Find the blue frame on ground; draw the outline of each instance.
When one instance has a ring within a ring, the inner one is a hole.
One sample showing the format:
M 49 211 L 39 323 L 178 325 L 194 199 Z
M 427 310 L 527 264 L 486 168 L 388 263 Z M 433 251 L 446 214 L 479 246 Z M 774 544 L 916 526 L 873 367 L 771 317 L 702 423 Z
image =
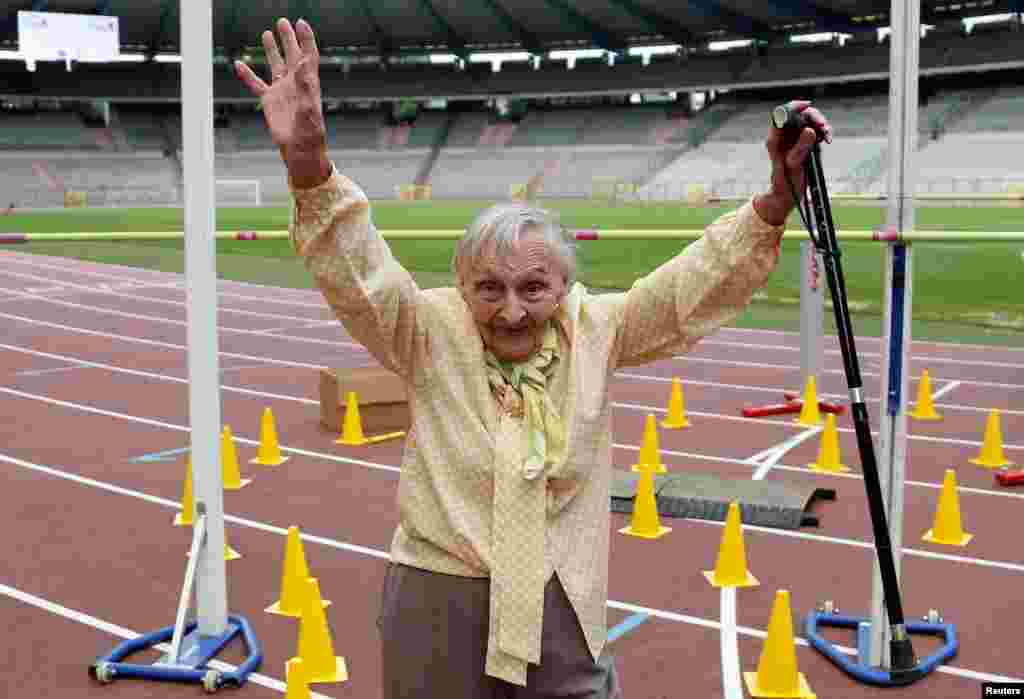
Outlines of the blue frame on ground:
M 635 613 L 618 624 L 609 630 L 607 634 L 607 642 L 611 643 L 638 627 L 648 619 L 649 615 L 645 613 Z
M 166 461 L 172 461 L 176 460 L 176 456 L 189 451 L 190 447 L 179 448 L 147 454 L 129 459 L 130 462 L 137 463 L 142 463 Z

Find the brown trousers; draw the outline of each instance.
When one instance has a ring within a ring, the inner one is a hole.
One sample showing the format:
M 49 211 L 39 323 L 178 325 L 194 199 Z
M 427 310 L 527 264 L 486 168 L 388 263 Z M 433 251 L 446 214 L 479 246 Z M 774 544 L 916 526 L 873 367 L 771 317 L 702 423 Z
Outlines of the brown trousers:
M 546 585 L 540 665 L 528 665 L 526 688 L 487 676 L 484 672 L 489 621 L 489 580 L 446 575 L 389 562 L 384 584 L 378 625 L 382 643 L 383 699 L 546 699 L 565 696 L 577 699 L 622 699 L 622 693 L 611 656 L 606 651 L 595 664 L 586 644 L 583 632 L 556 574 Z

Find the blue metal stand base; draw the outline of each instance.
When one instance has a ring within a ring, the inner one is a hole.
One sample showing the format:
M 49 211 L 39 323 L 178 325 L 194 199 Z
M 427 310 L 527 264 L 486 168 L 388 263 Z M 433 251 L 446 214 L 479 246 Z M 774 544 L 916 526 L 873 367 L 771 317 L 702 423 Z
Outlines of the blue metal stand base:
M 241 687 L 262 662 L 262 651 L 247 620 L 239 616 L 229 615 L 227 628 L 221 636 L 201 636 L 194 621 L 185 626 L 180 655 L 176 663 L 169 663 L 167 656 L 152 664 L 134 664 L 122 662 L 128 656 L 140 650 L 147 649 L 171 639 L 175 629 L 173 625 L 122 643 L 109 654 L 98 659 L 89 669 L 90 676 L 102 683 L 109 683 L 118 678 L 125 677 L 175 682 L 200 683 L 207 692 L 213 692 L 222 687 Z M 223 672 L 205 667 L 235 636 L 240 634 L 243 638 L 248 649 L 248 657 L 234 672 Z
M 917 662 L 911 669 L 889 670 L 870 665 L 871 620 L 828 612 L 816 611 L 807 616 L 805 634 L 812 647 L 819 651 L 850 676 L 863 683 L 879 686 L 905 686 L 917 681 L 956 655 L 959 645 L 953 624 L 927 621 L 907 622 L 905 626 L 908 635 L 928 635 L 944 637 L 945 643 L 935 653 Z M 818 634 L 818 626 L 857 629 L 858 653 L 855 660 Z

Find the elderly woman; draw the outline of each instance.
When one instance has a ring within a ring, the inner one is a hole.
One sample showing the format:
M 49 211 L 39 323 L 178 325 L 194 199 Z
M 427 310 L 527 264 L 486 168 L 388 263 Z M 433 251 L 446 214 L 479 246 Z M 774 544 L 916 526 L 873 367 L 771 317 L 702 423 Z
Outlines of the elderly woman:
M 293 194 L 291 241 L 342 324 L 374 357 L 406 381 L 412 416 L 398 491 L 399 524 L 393 538 L 379 616 L 385 698 L 465 699 L 623 696 L 605 645 L 610 516 L 611 446 L 610 378 L 616 369 L 673 357 L 737 316 L 776 265 L 784 223 L 794 204 L 792 194 L 805 191 L 801 166 L 817 133 L 808 127 L 795 138 L 771 128 L 766 145 L 772 163 L 771 189 L 709 225 L 704 236 L 624 292 L 591 297 L 574 279 L 574 243 L 547 212 L 519 202 L 495 206 L 482 213 L 459 242 L 453 261 L 458 287 L 422 290 L 397 262 L 373 224 L 368 200 L 357 184 L 337 170 L 327 154 L 314 32 L 306 22 L 278 21 L 278 37 L 268 30 L 262 37 L 272 76 L 269 86 L 242 63 L 235 64 L 239 77 L 262 102 L 267 125 L 286 165 Z M 825 117 L 799 101 L 824 136 L 830 138 Z

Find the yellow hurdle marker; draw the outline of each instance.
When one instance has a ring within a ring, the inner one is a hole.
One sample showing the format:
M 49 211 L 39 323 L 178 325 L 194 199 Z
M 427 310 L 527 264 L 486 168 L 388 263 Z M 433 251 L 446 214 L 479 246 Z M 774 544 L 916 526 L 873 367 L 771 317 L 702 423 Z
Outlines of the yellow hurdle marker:
M 286 667 L 286 678 L 287 678 L 285 699 L 311 699 L 311 691 L 309 687 L 309 678 L 301 658 L 294 657 L 288 660 Z
M 307 591 L 300 625 L 297 657 L 302 659 L 309 683 L 333 683 L 344 682 L 348 679 L 346 662 L 343 657 L 335 656 L 332 639 L 321 600 L 318 579 L 313 577 L 306 578 Z
M 807 379 L 803 397 L 803 404 L 800 415 L 797 420 L 798 423 L 807 426 L 819 426 L 822 422 L 816 388 L 816 379 L 814 375 L 810 375 Z
M 238 459 L 230 426 L 225 425 L 222 432 L 221 447 L 221 457 L 223 472 L 223 490 L 239 490 L 250 483 L 252 479 L 242 479 L 239 466 Z
M 653 472 L 660 474 L 668 471 L 660 459 L 660 450 L 658 441 L 657 422 L 654 414 L 649 414 L 646 419 L 645 429 L 638 462 L 632 466 L 632 471 L 641 472 L 646 468 L 651 468 Z
M 355 392 L 348 392 L 342 433 L 339 439 L 335 440 L 336 444 L 355 446 L 361 446 L 403 437 L 407 432 L 402 431 L 387 433 L 370 437 L 364 436 L 359 410 L 358 398 Z
M 182 510 L 177 513 L 173 521 L 174 526 L 192 526 L 194 523 L 194 505 L 193 482 L 191 458 L 189 454 L 187 458 L 186 473 L 183 489 L 182 504 Z
M 619 530 L 620 533 L 647 539 L 656 539 L 671 531 L 670 527 L 661 526 L 653 485 L 653 470 L 649 466 L 641 469 L 641 475 L 634 500 L 634 506 L 630 525 Z
M 738 502 L 731 502 L 729 508 L 714 571 L 703 571 L 704 575 L 711 585 L 715 587 L 747 587 L 760 585 L 759 581 L 748 571 L 741 526 L 741 512 Z
M 944 419 L 935 409 L 933 401 L 930 380 L 930 376 L 928 370 L 924 369 L 920 380 L 917 399 L 915 409 L 908 414 L 915 420 L 935 421 Z
M 743 672 L 749 693 L 754 697 L 763 697 L 797 699 L 810 699 L 815 696 L 808 685 L 804 674 L 798 671 L 789 594 L 788 590 L 777 590 L 771 614 L 767 637 L 761 653 L 756 673 L 752 672 Z
M 1004 456 L 1000 422 L 1000 410 L 992 409 L 988 418 L 981 450 L 977 457 L 970 459 L 971 463 L 992 469 L 1015 465 Z
M 673 377 L 672 388 L 666 419 L 661 422 L 662 427 L 668 429 L 681 429 L 691 426 L 685 414 L 685 403 L 682 386 L 679 378 Z
M 934 520 L 933 527 L 926 532 L 922 538 L 925 542 L 958 546 L 966 546 L 974 536 L 963 531 L 962 526 L 955 471 L 947 468 Z
M 282 567 L 282 579 L 280 589 L 280 598 L 264 611 L 273 614 L 297 618 L 301 618 L 307 591 L 306 579 L 310 577 L 310 573 L 305 556 L 298 526 L 293 525 L 288 528 L 285 556 Z M 330 604 L 330 600 L 321 600 L 322 605 L 326 607 Z
M 821 438 L 817 461 L 808 465 L 809 469 L 825 472 L 846 472 L 852 470 L 847 466 L 841 463 L 838 435 L 835 415 L 830 413 L 826 417 L 826 425 Z
M 268 466 L 276 466 L 285 463 L 290 457 L 282 456 L 279 445 L 272 409 L 268 407 L 264 410 L 261 420 L 260 442 L 257 457 L 251 459 L 250 463 Z

